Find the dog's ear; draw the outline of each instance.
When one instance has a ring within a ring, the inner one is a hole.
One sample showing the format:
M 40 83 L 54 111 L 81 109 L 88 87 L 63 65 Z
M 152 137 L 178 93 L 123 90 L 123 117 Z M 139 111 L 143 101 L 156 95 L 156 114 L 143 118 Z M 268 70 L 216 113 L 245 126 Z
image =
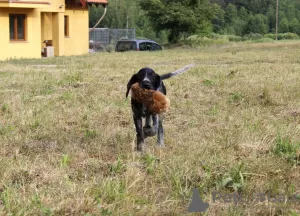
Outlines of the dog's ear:
M 160 75 L 156 74 L 154 80 L 154 87 L 156 91 L 159 87 L 160 87 L 162 79 L 161 79 Z
M 138 75 L 136 74 L 134 74 L 129 81 L 127 85 L 126 98 L 127 98 L 132 85 L 137 82 L 139 82 Z

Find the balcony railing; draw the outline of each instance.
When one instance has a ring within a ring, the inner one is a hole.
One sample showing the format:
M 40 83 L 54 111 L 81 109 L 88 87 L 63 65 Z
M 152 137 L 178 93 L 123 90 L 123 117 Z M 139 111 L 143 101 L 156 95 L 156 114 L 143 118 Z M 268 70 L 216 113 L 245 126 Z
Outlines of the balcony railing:
M 83 9 L 83 6 L 81 2 L 79 1 L 81 0 L 65 0 L 66 9 Z
M 27 4 L 50 4 L 50 2 L 45 0 L 0 0 L 0 3 L 12 3 Z

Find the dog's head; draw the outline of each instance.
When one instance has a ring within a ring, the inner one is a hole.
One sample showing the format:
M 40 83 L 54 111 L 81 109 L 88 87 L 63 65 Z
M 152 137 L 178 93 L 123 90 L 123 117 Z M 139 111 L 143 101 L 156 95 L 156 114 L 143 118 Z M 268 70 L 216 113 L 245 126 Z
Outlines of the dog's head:
M 127 97 L 131 87 L 134 83 L 139 83 L 140 86 L 145 89 L 153 90 L 157 90 L 159 87 L 161 83 L 161 77 L 152 70 L 153 69 L 147 68 L 142 68 L 140 71 L 132 76 L 127 85 L 127 89 L 126 96 Z

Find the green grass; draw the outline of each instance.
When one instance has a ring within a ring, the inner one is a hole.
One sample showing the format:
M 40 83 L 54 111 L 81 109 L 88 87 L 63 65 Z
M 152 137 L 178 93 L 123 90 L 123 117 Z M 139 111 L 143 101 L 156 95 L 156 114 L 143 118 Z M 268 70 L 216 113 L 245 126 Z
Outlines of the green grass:
M 197 187 L 203 200 L 211 204 L 205 215 L 300 215 L 299 204 L 288 203 L 283 205 L 274 203 L 262 203 L 236 206 L 231 203 L 212 202 L 211 192 L 218 190 L 227 193 L 238 191 L 249 197 L 253 191 L 289 194 L 300 193 L 299 143 L 300 99 L 299 70 L 300 42 L 273 42 L 216 44 L 199 49 L 195 48 L 180 47 L 160 52 L 97 53 L 89 55 L 41 59 L 15 60 L 0 62 L 0 215 L 180 215 L 186 215 L 193 188 Z M 194 62 L 197 66 L 182 75 L 165 81 L 171 108 L 164 121 L 166 148 L 156 148 L 156 138 L 146 138 L 147 151 L 143 155 L 134 151 L 136 139 L 129 98 L 125 99 L 126 86 L 130 76 L 146 65 L 161 74 L 173 71 Z

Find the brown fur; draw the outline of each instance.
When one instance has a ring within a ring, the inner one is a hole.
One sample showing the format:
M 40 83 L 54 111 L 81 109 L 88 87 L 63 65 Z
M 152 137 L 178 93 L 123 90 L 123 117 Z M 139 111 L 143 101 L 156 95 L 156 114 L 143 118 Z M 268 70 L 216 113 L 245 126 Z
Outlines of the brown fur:
M 145 104 L 146 108 L 150 111 L 155 114 L 159 114 L 168 111 L 170 106 L 170 101 L 165 95 L 160 92 L 154 90 L 150 90 L 144 89 L 139 86 L 139 83 L 136 83 L 131 86 L 131 96 L 140 103 L 141 103 Z

